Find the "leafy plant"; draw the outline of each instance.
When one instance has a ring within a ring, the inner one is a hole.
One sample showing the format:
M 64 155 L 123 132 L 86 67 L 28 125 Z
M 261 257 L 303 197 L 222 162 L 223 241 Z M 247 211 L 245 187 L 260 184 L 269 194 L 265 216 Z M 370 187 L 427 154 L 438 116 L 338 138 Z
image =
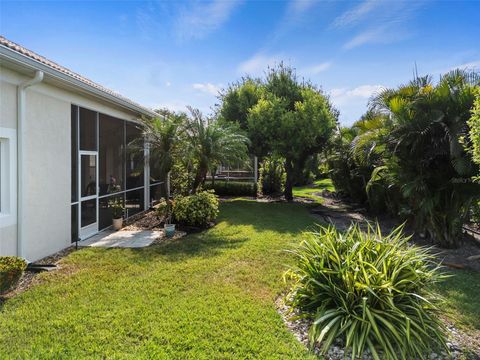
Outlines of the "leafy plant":
M 14 256 L 0 256 L 0 295 L 5 293 L 15 286 L 21 277 L 27 265 L 26 261 L 24 259 Z
M 365 233 L 358 225 L 353 225 L 343 234 L 332 226 L 320 227 L 317 231 L 308 233 L 306 238 L 294 252 L 297 261 L 296 266 L 288 271 L 287 275 L 294 279 L 295 283 L 288 297 L 290 303 L 313 321 L 310 331 L 311 342 L 319 342 L 323 353 L 327 352 L 335 339 L 342 338 L 353 359 L 361 357 L 365 349 L 369 349 L 375 359 L 401 359 L 424 358 L 431 348 L 445 347 L 445 339 L 441 323 L 438 317 L 439 310 L 431 290 L 432 285 L 444 277 L 426 248 L 412 247 L 406 242 L 410 239 L 402 234 L 402 226 L 395 229 L 387 236 L 383 236 L 378 225 L 374 227 L 369 225 Z
M 284 189 L 285 183 L 285 172 L 283 164 L 284 159 L 280 158 L 271 156 L 265 158 L 262 162 L 259 171 L 260 176 L 258 181 L 259 185 L 260 192 L 264 195 L 273 195 L 282 193 Z
M 177 222 L 189 226 L 204 227 L 206 226 L 217 218 L 219 211 L 219 203 L 217 197 L 212 190 L 207 191 L 202 191 L 192 195 L 186 196 L 179 196 L 175 199 L 173 209 L 173 215 Z
M 110 200 L 108 204 L 110 211 L 111 209 L 112 218 L 115 219 L 119 219 L 123 217 L 124 207 L 122 202 L 123 201 L 118 198 L 117 198 Z
M 162 198 L 159 202 L 155 207 L 156 212 L 158 216 L 162 217 L 164 220 L 165 224 L 170 224 L 172 219 L 174 203 L 175 202 L 169 199 Z

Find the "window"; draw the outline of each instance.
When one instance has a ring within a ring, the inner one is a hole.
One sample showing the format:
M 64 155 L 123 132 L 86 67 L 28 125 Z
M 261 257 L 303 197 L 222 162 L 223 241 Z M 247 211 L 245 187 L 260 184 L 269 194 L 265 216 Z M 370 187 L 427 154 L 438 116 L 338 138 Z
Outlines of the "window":
M 16 130 L 7 128 L 0 128 L 0 227 L 4 227 L 12 225 L 16 223 L 16 198 L 17 194 L 16 189 Z

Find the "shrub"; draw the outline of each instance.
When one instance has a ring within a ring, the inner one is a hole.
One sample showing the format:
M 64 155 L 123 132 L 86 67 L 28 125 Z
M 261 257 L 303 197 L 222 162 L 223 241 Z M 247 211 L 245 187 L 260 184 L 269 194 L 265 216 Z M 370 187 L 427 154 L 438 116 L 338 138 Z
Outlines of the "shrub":
M 23 273 L 27 265 L 26 261 L 21 258 L 13 256 L 0 256 L 0 294 L 6 293 L 8 291 L 16 285 Z
M 218 206 L 219 205 L 217 196 L 211 191 L 203 191 L 193 195 L 177 197 L 174 201 L 173 210 L 173 215 L 178 223 L 190 226 L 205 227 L 211 222 L 215 220 L 219 213 Z
M 282 193 L 284 190 L 286 176 L 283 164 L 284 159 L 269 157 L 264 159 L 260 167 L 259 173 L 260 173 L 258 185 L 260 192 L 264 195 L 273 195 Z
M 214 184 L 210 182 L 205 185 L 205 188 L 209 190 L 214 190 L 215 194 L 222 196 L 256 196 L 257 187 L 255 183 L 251 182 L 231 181 L 220 181 L 216 180 Z
M 441 323 L 438 317 L 435 298 L 430 291 L 432 284 L 444 278 L 427 249 L 409 246 L 407 242 L 410 238 L 402 236 L 402 227 L 395 229 L 387 236 L 382 236 L 378 224 L 376 229 L 369 225 L 367 233 L 362 231 L 357 224 L 342 234 L 330 226 L 308 234 L 297 250 L 293 251 L 297 260 L 297 266 L 287 272 L 295 281 L 294 287 L 288 297 L 288 302 L 314 321 L 310 329 L 310 341 L 321 343 L 321 351 L 325 354 L 336 338 L 342 338 L 353 359 L 361 356 L 367 347 L 376 359 L 404 359 L 423 358 L 430 349 L 440 346 L 446 347 Z

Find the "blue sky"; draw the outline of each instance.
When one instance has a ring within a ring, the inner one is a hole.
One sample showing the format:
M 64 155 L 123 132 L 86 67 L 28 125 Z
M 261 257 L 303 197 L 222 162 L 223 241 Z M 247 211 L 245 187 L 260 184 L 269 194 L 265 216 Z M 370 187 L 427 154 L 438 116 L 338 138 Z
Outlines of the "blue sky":
M 167 107 L 174 110 L 184 110 L 186 105 L 193 105 L 208 114 L 216 101 L 218 90 L 246 74 L 262 75 L 267 66 L 283 61 L 296 68 L 298 74 L 321 86 L 341 112 L 340 119 L 343 124 L 352 124 L 365 110 L 369 97 L 381 88 L 394 86 L 411 80 L 416 62 L 419 74 L 429 73 L 436 76 L 457 66 L 480 70 L 480 1 L 321 1 L 301 0 L 279 1 L 149 1 L 19 2 L 0 1 L 0 34 L 148 107 Z

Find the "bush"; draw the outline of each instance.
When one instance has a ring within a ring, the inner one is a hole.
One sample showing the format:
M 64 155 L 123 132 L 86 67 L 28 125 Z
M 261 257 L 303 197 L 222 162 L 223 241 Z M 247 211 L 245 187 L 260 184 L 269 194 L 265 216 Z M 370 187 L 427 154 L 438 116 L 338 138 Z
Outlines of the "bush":
M 211 191 L 203 191 L 193 195 L 177 197 L 174 201 L 173 212 L 174 217 L 178 223 L 189 226 L 206 227 L 211 222 L 215 220 L 219 213 L 218 206 L 219 205 L 217 196 Z
M 370 349 L 374 358 L 389 359 L 404 359 L 423 358 L 428 351 L 439 346 L 445 347 L 445 340 L 434 297 L 430 291 L 432 284 L 444 278 L 427 249 L 407 245 L 409 238 L 402 235 L 402 227 L 395 229 L 387 236 L 383 236 L 378 228 L 369 227 L 367 232 L 363 232 L 357 225 L 351 227 L 344 233 L 340 233 L 333 227 L 320 228 L 317 232 L 309 233 L 298 249 L 294 251 L 298 265 L 287 273 L 296 281 L 287 301 L 313 320 L 310 330 L 310 341 L 321 343 L 321 352 L 326 353 L 335 339 L 342 338 L 353 359 L 362 355 L 365 348 Z
M 283 159 L 271 157 L 267 157 L 269 158 L 265 158 L 261 164 L 259 172 L 260 174 L 259 178 L 258 185 L 260 192 L 264 195 L 274 195 L 282 193 L 284 190 L 286 175 L 283 163 Z
M 26 261 L 21 258 L 13 256 L 0 256 L 0 294 L 3 294 L 7 292 L 17 284 L 23 273 L 27 265 Z
M 206 183 L 205 188 L 209 190 L 214 190 L 215 194 L 222 196 L 256 196 L 257 187 L 255 183 L 251 182 L 231 181 L 220 181 L 216 180 L 214 185 L 210 182 Z

